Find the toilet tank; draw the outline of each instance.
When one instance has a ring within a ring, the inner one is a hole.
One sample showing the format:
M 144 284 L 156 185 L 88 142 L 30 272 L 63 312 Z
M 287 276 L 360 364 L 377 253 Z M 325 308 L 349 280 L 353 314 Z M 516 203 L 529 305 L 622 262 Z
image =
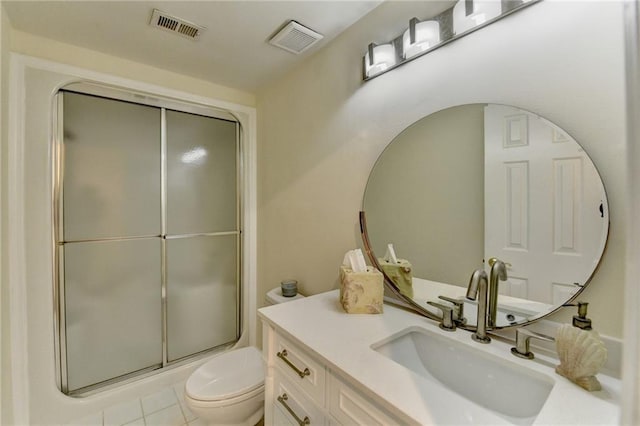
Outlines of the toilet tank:
M 280 287 L 276 287 L 268 292 L 265 297 L 265 301 L 266 305 L 273 305 L 303 298 L 306 297 L 299 293 L 292 297 L 286 297 L 282 295 L 282 291 Z

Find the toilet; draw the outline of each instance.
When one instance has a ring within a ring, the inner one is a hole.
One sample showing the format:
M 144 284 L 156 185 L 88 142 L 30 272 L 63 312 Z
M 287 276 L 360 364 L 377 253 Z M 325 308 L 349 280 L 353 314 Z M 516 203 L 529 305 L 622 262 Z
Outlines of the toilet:
M 225 352 L 213 358 L 195 370 L 186 382 L 184 396 L 186 404 L 193 413 L 209 425 L 216 425 L 253 426 L 260 421 L 264 412 L 264 369 L 262 355 L 259 349 L 255 347 L 242 347 Z M 266 294 L 266 305 L 278 304 L 305 297 L 299 294 L 293 297 L 284 297 L 279 286 Z

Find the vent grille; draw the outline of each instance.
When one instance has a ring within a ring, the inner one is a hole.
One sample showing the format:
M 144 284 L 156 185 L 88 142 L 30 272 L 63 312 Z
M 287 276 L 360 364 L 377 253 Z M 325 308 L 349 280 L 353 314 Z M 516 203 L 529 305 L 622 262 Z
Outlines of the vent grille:
M 314 44 L 323 38 L 322 35 L 294 21 L 290 21 L 287 25 L 269 40 L 269 43 L 275 46 L 279 47 L 292 53 L 299 54 L 310 48 Z
M 198 39 L 205 28 L 182 19 L 168 14 L 157 9 L 154 9 L 151 18 L 150 25 L 154 26 L 161 29 L 166 30 L 190 39 Z

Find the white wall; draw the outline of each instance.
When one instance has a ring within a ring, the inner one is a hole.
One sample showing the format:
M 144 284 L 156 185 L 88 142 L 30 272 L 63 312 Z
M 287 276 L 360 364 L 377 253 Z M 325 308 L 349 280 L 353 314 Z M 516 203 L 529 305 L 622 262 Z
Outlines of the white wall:
M 589 315 L 600 332 L 619 338 L 622 334 L 622 317 L 625 244 L 627 225 L 624 212 L 628 191 L 626 186 L 623 27 L 621 2 L 556 2 L 552 0 L 539 3 L 371 81 L 361 82 L 361 61 L 368 42 L 383 42 L 399 34 L 412 16 L 420 17 L 421 2 L 391 2 L 381 5 L 327 46 L 288 74 L 258 93 L 259 143 L 259 242 L 259 297 L 286 277 L 299 280 L 302 293 L 313 294 L 337 287 L 338 267 L 345 251 L 360 245 L 358 214 L 368 174 L 381 150 L 403 129 L 421 117 L 453 105 L 481 102 L 509 104 L 540 114 L 566 130 L 584 146 L 601 173 L 608 193 L 611 215 L 611 227 L 608 246 L 601 266 L 581 298 L 590 302 Z M 574 310 L 566 309 L 554 319 L 567 322 Z
M 255 98 L 254 94 L 158 68 L 84 48 L 41 37 L 16 30 L 12 30 L 10 47 L 13 52 L 71 65 L 112 75 L 141 81 L 167 88 L 179 90 L 207 97 L 249 106 L 255 106 Z
M 8 298 L 8 266 L 6 262 L 7 245 L 6 241 L 7 219 L 7 201 L 6 197 L 7 173 L 8 111 L 9 48 L 11 27 L 8 16 L 2 4 L 0 4 L 0 370 L 5 372 L 10 370 L 10 356 L 8 317 L 9 313 Z M 0 385 L 0 424 L 7 424 L 11 416 L 11 395 L 10 390 L 11 382 L 9 374 L 2 374 L 3 379 Z

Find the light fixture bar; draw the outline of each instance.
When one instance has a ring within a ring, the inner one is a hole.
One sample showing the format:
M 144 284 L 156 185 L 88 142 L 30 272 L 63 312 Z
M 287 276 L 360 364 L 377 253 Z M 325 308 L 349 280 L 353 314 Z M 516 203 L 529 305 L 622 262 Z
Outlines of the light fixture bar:
M 459 0 L 453 7 L 439 14 L 424 21 L 414 18 L 410 19 L 408 29 L 403 34 L 388 42 L 379 44 L 375 43 L 369 43 L 363 62 L 363 80 L 367 81 L 428 53 L 518 11 L 537 3 L 542 0 Z M 467 21 L 456 31 L 455 24 L 460 18 Z M 394 61 L 389 58 L 393 51 Z M 381 56 L 386 59 L 378 61 Z M 461 8 L 463 13 L 457 13 Z

